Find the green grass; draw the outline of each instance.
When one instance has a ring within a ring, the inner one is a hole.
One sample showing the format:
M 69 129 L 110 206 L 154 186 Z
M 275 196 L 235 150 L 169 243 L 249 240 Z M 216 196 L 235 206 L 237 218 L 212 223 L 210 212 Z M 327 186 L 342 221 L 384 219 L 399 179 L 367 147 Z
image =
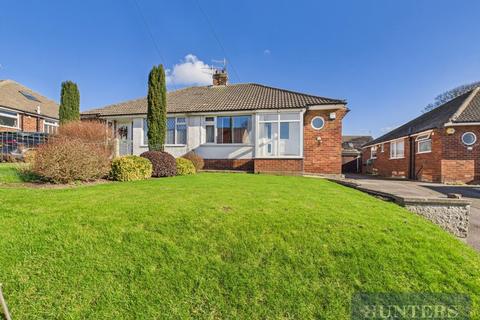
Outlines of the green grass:
M 23 163 L 0 163 L 0 183 L 16 183 L 25 182 L 29 180 L 27 176 L 24 173 L 23 169 L 25 168 L 25 164 Z
M 16 188 L 0 189 L 0 278 L 14 319 L 280 319 L 350 319 L 350 298 L 354 292 L 449 292 L 470 294 L 474 304 L 474 318 L 480 317 L 480 255 L 452 236 L 426 220 L 391 203 L 384 202 L 354 190 L 320 179 L 258 175 L 226 174 L 198 174 L 200 175 L 62 189 L 38 189 Z

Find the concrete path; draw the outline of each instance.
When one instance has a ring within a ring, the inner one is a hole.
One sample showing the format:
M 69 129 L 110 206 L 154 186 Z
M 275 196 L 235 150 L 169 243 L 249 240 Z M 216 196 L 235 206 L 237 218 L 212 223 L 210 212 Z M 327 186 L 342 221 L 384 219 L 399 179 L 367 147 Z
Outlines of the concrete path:
M 377 191 L 382 191 L 405 197 L 431 197 L 446 198 L 448 193 L 454 193 L 461 194 L 463 198 L 471 201 L 471 209 L 469 223 L 468 235 L 465 241 L 471 246 L 480 251 L 480 186 L 454 186 L 435 183 L 431 183 L 412 181 L 387 179 L 383 179 L 375 177 L 353 174 L 346 175 L 347 180 L 352 180 L 365 188 Z

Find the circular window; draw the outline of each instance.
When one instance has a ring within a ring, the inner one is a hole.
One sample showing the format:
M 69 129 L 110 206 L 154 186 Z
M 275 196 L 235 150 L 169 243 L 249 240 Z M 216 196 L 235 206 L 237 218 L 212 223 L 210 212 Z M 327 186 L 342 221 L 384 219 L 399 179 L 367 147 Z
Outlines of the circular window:
M 319 116 L 312 118 L 311 124 L 312 128 L 316 130 L 319 130 L 323 128 L 325 124 L 325 122 L 323 118 Z
M 477 138 L 475 134 L 472 132 L 467 132 L 462 135 L 462 139 L 461 137 L 463 143 L 468 146 L 472 145 L 476 142 Z

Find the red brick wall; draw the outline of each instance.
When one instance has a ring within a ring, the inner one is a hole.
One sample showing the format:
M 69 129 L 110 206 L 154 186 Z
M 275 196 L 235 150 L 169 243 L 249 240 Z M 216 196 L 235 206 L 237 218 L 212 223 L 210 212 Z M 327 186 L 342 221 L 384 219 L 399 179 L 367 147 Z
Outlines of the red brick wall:
M 415 168 L 416 178 L 421 181 L 434 182 L 442 182 L 441 172 L 442 172 L 441 164 L 443 145 L 442 147 L 443 141 L 442 132 L 439 130 L 434 130 L 431 135 L 432 143 L 432 152 L 426 153 L 415 153 Z M 416 143 L 415 147 L 418 152 L 418 142 L 414 142 Z
M 303 173 L 303 159 L 255 159 L 254 164 L 254 173 L 269 172 L 296 173 Z
M 329 174 L 341 174 L 342 159 L 341 155 L 342 151 L 342 120 L 346 114 L 346 110 L 321 110 L 317 111 L 306 111 L 304 118 L 304 170 L 306 173 Z M 316 130 L 311 127 L 311 120 L 316 116 L 321 116 L 325 121 L 325 126 L 320 130 Z M 329 120 L 329 114 L 334 111 L 336 114 L 336 120 Z M 317 141 L 318 136 L 321 140 Z
M 378 176 L 389 177 L 404 178 L 408 177 L 409 161 L 410 148 L 408 139 L 404 139 L 404 149 L 405 147 L 404 157 L 400 159 L 390 159 L 390 142 L 384 143 L 383 152 L 381 150 L 381 146 L 378 147 L 377 152 L 377 158 L 373 160 L 373 164 L 370 166 L 366 166 L 367 160 L 371 158 L 370 148 L 363 149 L 363 155 L 364 162 L 362 172 L 367 173 L 372 173 L 380 175 Z
M 442 182 L 449 183 L 456 183 L 460 182 L 465 183 L 477 182 L 480 181 L 480 126 L 461 126 L 457 127 L 453 127 L 456 133 L 450 135 L 446 133 L 446 129 L 444 129 L 442 133 L 443 139 L 443 156 L 441 162 L 442 178 Z M 472 132 L 476 134 L 477 140 L 475 144 L 469 147 L 462 143 L 461 138 L 465 132 Z
M 20 124 L 22 128 L 22 131 L 27 132 L 31 132 L 44 131 L 39 126 L 38 122 L 38 118 L 33 116 L 27 115 L 21 115 Z
M 204 169 L 209 170 L 237 170 L 253 172 L 254 168 L 253 159 L 204 159 Z

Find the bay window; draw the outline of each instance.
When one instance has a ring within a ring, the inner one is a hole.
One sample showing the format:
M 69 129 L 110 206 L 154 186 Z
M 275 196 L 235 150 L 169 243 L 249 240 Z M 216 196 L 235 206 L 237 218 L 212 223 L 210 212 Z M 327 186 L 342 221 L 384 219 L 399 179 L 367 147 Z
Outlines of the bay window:
M 18 113 L 1 109 L 0 110 L 0 126 L 2 126 L 14 128 L 18 128 L 18 123 L 19 125 L 18 118 Z
M 259 148 L 258 152 L 260 157 L 278 157 L 301 156 L 301 113 L 275 113 L 270 114 L 259 114 Z
M 393 159 L 403 158 L 404 156 L 404 140 L 402 139 L 403 140 L 392 141 L 390 144 L 390 158 Z

